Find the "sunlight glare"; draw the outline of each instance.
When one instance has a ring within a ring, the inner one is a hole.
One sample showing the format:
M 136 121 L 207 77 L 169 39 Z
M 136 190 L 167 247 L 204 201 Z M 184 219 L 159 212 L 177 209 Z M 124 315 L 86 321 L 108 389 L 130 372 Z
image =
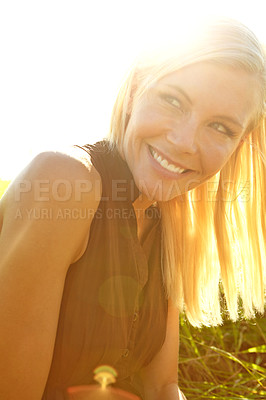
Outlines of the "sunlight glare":
M 104 136 L 108 131 L 111 112 L 120 83 L 129 67 L 139 53 L 152 49 L 166 42 L 193 35 L 193 27 L 201 16 L 222 15 L 238 19 L 250 26 L 258 35 L 266 37 L 263 13 L 251 13 L 248 6 L 236 4 L 225 0 L 222 5 L 209 1 L 180 3 L 176 1 L 167 0 L 163 2 L 137 0 L 133 3 L 119 0 L 107 1 L 91 4 L 87 1 L 71 2 L 56 0 L 48 0 L 44 3 L 33 1 L 18 2 L 5 2 L 0 8 L 0 49 L 3 61 L 0 66 L 0 105 L 2 113 L 0 121 L 0 131 L 2 136 L 0 152 L 0 178 L 5 179 L 13 178 L 35 154 L 48 148 L 57 148 L 62 145 L 91 143 Z

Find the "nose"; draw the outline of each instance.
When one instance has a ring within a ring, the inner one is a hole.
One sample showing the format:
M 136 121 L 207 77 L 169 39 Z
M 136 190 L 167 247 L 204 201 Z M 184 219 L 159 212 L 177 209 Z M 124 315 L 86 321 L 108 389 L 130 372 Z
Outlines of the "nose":
M 199 129 L 197 121 L 191 118 L 191 119 L 182 122 L 174 125 L 171 129 L 167 131 L 166 136 L 167 141 L 174 145 L 177 150 L 184 153 L 195 154 L 197 151 L 197 143 L 198 139 Z

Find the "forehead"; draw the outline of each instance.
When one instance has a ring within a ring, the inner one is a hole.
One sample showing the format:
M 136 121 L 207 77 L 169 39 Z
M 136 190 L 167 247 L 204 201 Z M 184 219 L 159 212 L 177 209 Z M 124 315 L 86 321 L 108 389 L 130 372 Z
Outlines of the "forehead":
M 160 79 L 157 83 L 167 84 L 168 83 L 172 84 L 177 83 L 181 85 L 185 85 L 188 89 L 197 91 L 197 89 L 203 90 L 204 88 L 209 89 L 210 93 L 215 91 L 215 89 L 220 88 L 237 91 L 240 92 L 244 91 L 248 93 L 255 92 L 255 93 L 259 91 L 258 80 L 257 74 L 244 70 L 244 69 L 216 63 L 206 62 L 202 62 L 187 66 L 166 75 Z
M 169 90 L 176 90 L 183 94 L 188 98 L 192 105 L 201 103 L 207 106 L 211 109 L 216 108 L 221 108 L 221 111 L 229 111 L 233 113 L 234 109 L 237 114 L 241 114 L 242 119 L 246 119 L 250 120 L 256 112 L 259 105 L 260 87 L 258 77 L 255 73 L 249 72 L 243 69 L 226 65 L 204 62 L 187 66 L 165 76 L 155 83 L 155 87 L 160 87 L 169 88 Z

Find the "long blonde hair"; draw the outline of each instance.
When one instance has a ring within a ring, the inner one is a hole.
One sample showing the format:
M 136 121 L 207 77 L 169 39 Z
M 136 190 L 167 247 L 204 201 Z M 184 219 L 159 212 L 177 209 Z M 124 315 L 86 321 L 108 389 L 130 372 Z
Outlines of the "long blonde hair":
M 260 81 L 260 104 L 248 136 L 219 173 L 208 182 L 170 201 L 159 203 L 162 215 L 163 260 L 162 264 L 164 281 L 167 296 L 172 298 L 180 310 L 184 310 L 190 322 L 194 325 L 221 323 L 220 298 L 223 292 L 230 316 L 234 321 L 238 316 L 239 297 L 241 298 L 243 312 L 246 317 L 254 316 L 254 309 L 263 313 L 265 300 L 266 222 L 266 150 L 265 119 L 266 77 L 265 54 L 262 47 L 253 33 L 241 23 L 227 19 L 223 19 L 210 24 L 197 35 L 197 40 L 191 41 L 183 46 L 174 47 L 172 43 L 167 47 L 156 53 L 156 57 L 149 55 L 136 62 L 126 79 L 118 95 L 112 115 L 110 132 L 108 139 L 121 150 L 128 119 L 128 106 L 133 92 L 135 102 L 143 95 L 149 86 L 166 75 L 186 66 L 199 62 L 206 61 L 243 69 L 257 74 Z M 219 290 L 222 281 L 223 291 Z

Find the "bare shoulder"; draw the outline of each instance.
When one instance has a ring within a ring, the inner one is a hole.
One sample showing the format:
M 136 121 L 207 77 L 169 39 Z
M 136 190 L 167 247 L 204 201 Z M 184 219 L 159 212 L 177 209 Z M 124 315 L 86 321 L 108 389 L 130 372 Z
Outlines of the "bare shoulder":
M 69 147 L 59 151 L 48 151 L 42 152 L 35 156 L 32 160 L 13 181 L 2 199 L 2 204 L 6 203 L 7 199 L 12 201 L 12 195 L 14 195 L 14 200 L 20 200 L 23 193 L 27 193 L 33 190 L 40 201 L 51 201 L 54 199 L 64 201 L 74 193 L 74 189 L 78 189 L 80 184 L 90 186 L 91 190 L 80 189 L 77 198 L 82 191 L 86 197 L 90 197 L 94 189 L 96 196 L 101 194 L 101 179 L 99 174 L 92 164 L 89 155 L 79 148 Z M 47 187 L 52 184 L 53 193 L 49 193 L 49 196 L 43 194 L 48 192 Z M 57 190 L 61 186 L 61 193 L 55 193 L 56 188 Z M 64 188 L 67 193 L 63 194 Z
M 63 151 L 48 151 L 38 154 L 11 184 L 1 201 L 0 210 L 0 219 L 1 239 L 10 241 L 14 234 L 23 231 L 28 238 L 33 243 L 37 240 L 41 241 L 50 252 L 64 252 L 68 256 L 66 262 L 73 263 L 84 248 L 84 243 L 88 240 L 90 225 L 99 203 L 101 195 L 101 177 L 83 150 L 76 148 L 70 148 Z
M 98 206 L 101 190 L 101 183 L 99 175 L 88 158 L 82 160 L 78 154 L 59 152 L 45 152 L 36 156 L 10 185 L 0 204 L 0 321 L 0 397 L 4 399 L 41 399 L 51 364 L 65 279 L 69 267 L 80 255 L 89 236 L 91 220 Z M 85 218 L 79 218 L 79 212 L 89 211 Z

